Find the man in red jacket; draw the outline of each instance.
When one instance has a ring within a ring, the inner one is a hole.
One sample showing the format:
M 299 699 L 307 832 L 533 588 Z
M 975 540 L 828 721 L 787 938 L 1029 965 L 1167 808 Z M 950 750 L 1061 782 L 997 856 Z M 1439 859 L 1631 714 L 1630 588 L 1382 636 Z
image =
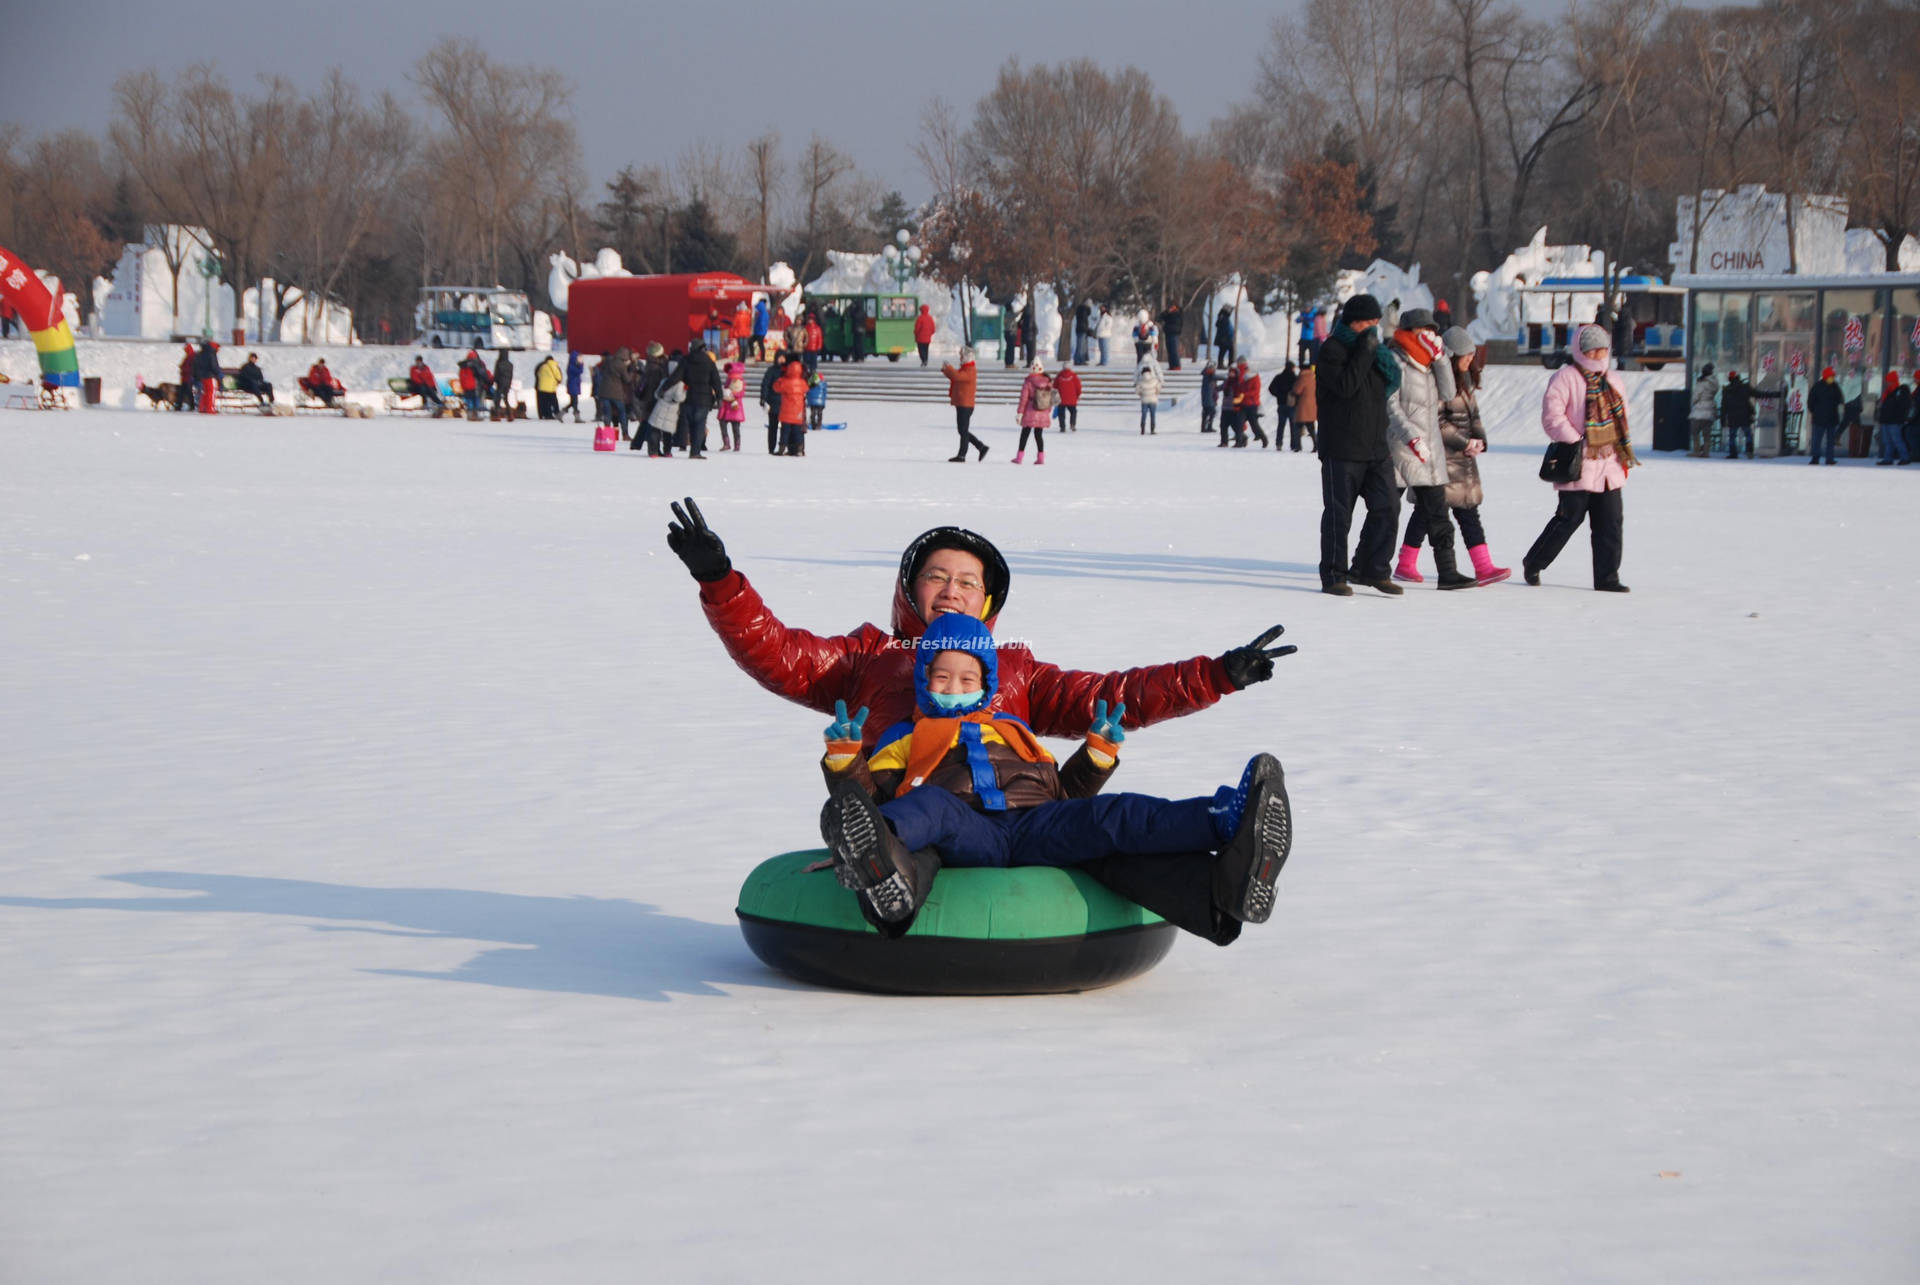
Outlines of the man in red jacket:
M 1247 444 L 1247 435 L 1249 430 L 1264 449 L 1269 443 L 1259 421 L 1259 411 L 1262 388 L 1258 373 L 1251 370 L 1247 356 L 1239 356 L 1228 382 L 1228 394 L 1236 415 L 1236 435 L 1235 446 L 1244 448 Z
M 903 552 L 894 586 L 891 634 L 869 623 L 848 634 L 828 638 L 782 624 L 731 561 L 693 499 L 673 504 L 667 543 L 700 584 L 699 596 L 707 618 L 735 663 L 768 690 L 822 713 L 833 714 L 836 701 L 870 708 L 862 738 L 869 751 L 885 730 L 914 716 L 913 667 L 917 643 L 929 620 L 948 611 L 960 611 L 993 626 L 1008 596 L 1011 572 L 994 544 L 974 532 L 948 525 L 921 534 Z M 1284 631 L 1279 625 L 1226 654 L 1107 673 L 1067 670 L 1037 660 L 1022 643 L 997 647 L 998 691 L 988 708 L 1023 719 L 1037 735 L 1079 739 L 1091 723 L 1096 699 L 1126 708 L 1124 727 L 1145 726 L 1206 708 L 1226 694 L 1272 677 L 1274 659 L 1294 652 L 1294 646 L 1269 646 Z M 1241 922 L 1214 904 L 1207 863 L 1120 854 L 1081 866 L 1104 884 L 1187 930 L 1225 946 L 1238 936 Z
M 1055 420 L 1060 430 L 1077 432 L 1077 410 L 1082 391 L 1082 382 L 1069 360 L 1055 377 L 1054 386 L 1059 398 L 1055 411 Z
M 937 327 L 928 305 L 922 304 L 914 325 L 914 336 L 922 367 L 928 367 L 930 344 L 935 335 Z

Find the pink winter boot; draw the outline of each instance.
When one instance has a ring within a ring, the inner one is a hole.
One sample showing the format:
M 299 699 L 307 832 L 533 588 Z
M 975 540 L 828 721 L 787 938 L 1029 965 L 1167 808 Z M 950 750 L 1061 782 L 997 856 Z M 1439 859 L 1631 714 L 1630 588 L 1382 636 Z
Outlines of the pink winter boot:
M 1498 567 L 1493 565 L 1490 553 L 1483 544 L 1469 547 L 1468 551 L 1473 565 L 1478 584 L 1485 585 L 1500 582 L 1510 577 L 1512 571 L 1508 568 Z
M 1400 550 L 1398 562 L 1392 574 L 1394 580 L 1412 583 L 1423 583 L 1424 579 L 1418 568 L 1420 548 L 1409 545 L 1403 545 Z
M 1045 458 L 1043 450 L 1036 453 L 1035 465 L 1043 465 Z
M 1018 465 L 1023 462 L 1024 450 L 1017 452 L 1011 461 L 1013 464 Z

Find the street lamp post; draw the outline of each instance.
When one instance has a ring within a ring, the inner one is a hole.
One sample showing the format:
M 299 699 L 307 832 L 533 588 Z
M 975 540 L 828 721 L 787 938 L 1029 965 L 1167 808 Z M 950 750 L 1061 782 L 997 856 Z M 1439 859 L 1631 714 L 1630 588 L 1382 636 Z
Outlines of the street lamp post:
M 922 258 L 921 246 L 911 244 L 911 234 L 904 228 L 896 231 L 895 244 L 884 247 L 883 254 L 888 270 L 902 293 L 917 274 Z

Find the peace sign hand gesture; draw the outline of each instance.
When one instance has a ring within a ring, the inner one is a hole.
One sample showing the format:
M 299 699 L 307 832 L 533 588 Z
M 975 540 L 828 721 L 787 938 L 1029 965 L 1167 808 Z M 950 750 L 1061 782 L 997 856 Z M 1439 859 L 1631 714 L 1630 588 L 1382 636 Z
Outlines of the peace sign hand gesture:
M 1274 671 L 1274 660 L 1296 652 L 1298 648 L 1290 644 L 1268 649 L 1267 645 L 1284 633 L 1284 626 L 1277 624 L 1260 635 L 1247 645 L 1230 650 L 1220 658 L 1229 679 L 1237 690 L 1271 678 Z
M 670 506 L 676 520 L 669 524 L 667 539 L 670 548 L 683 562 L 696 580 L 705 583 L 721 580 L 731 571 L 731 564 L 720 538 L 708 527 L 699 507 L 692 497 L 686 497 L 683 504 L 674 501 Z

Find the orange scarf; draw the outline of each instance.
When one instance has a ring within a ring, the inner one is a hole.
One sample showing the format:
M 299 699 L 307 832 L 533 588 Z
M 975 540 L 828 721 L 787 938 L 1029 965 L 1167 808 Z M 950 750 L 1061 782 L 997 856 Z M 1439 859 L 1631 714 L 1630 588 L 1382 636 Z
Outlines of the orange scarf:
M 904 795 L 927 778 L 959 741 L 962 724 L 969 722 L 990 725 L 1020 759 L 1029 762 L 1052 762 L 1052 757 L 1040 744 L 1024 723 L 985 712 L 973 712 L 961 716 L 946 718 L 920 717 L 914 723 L 912 748 L 909 754 L 903 780 L 895 795 Z
M 1424 369 L 1430 366 L 1434 355 L 1419 339 L 1417 331 L 1399 330 L 1392 335 L 1394 344 L 1419 366 Z

